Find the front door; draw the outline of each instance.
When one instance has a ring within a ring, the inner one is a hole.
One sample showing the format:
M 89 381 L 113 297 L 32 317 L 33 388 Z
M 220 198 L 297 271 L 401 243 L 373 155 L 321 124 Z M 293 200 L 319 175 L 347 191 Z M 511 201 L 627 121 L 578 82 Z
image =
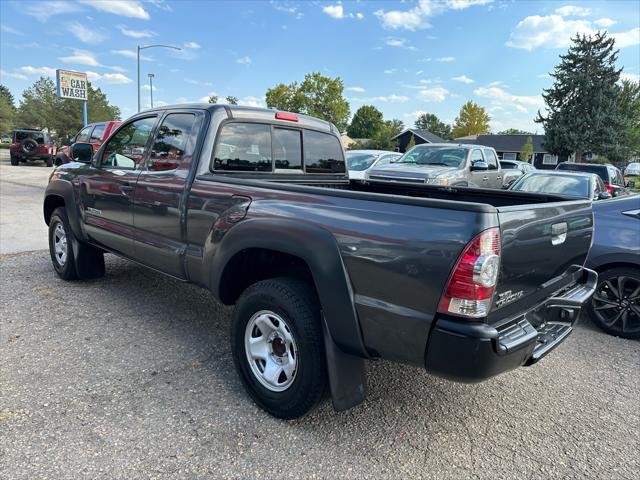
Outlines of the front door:
M 125 125 L 112 136 L 98 154 L 98 158 L 94 159 L 95 166 L 87 176 L 83 177 L 80 187 L 81 202 L 85 217 L 85 226 L 87 234 L 93 241 L 111 250 L 129 255 L 133 250 L 133 206 L 132 201 L 136 183 L 143 164 L 143 160 L 157 120 L 156 115 L 137 119 Z
M 182 201 L 186 196 L 185 187 L 193 159 L 198 133 L 205 114 L 200 111 L 172 111 L 163 118 L 158 128 L 148 157 L 137 181 L 134 199 L 135 254 L 138 261 L 179 278 L 186 278 L 183 259 L 185 244 L 185 237 L 181 221 Z
M 488 170 L 470 170 L 470 180 L 473 186 L 481 188 L 491 188 L 490 186 Z M 481 149 L 472 149 L 470 160 L 469 164 L 471 168 L 475 163 L 484 162 L 486 163 L 483 155 Z
M 503 177 L 502 173 L 499 169 L 499 165 L 497 157 L 495 153 L 492 149 L 484 149 L 484 157 L 488 167 L 487 175 L 489 179 L 488 182 L 488 188 L 495 188 L 499 189 L 503 187 Z

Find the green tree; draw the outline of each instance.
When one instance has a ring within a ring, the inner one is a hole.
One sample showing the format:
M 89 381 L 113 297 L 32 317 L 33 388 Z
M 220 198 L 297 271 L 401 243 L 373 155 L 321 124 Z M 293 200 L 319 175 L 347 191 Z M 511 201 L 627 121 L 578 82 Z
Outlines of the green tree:
M 453 140 L 451 126 L 443 122 L 434 114 L 424 113 L 419 116 L 415 123 L 415 128 L 417 129 L 426 130 L 436 135 L 445 140 Z
M 533 135 L 533 133 L 531 132 L 526 131 L 514 128 L 508 128 L 508 129 L 498 132 L 498 135 Z
M 305 75 L 303 82 L 299 85 L 295 82 L 288 85 L 279 84 L 272 88 L 268 89 L 265 96 L 268 107 L 277 109 L 306 114 L 328 121 L 336 125 L 341 132 L 345 130 L 350 112 L 349 104 L 343 96 L 344 86 L 343 81 L 338 77 L 334 78 L 326 77 L 317 72 L 313 72 Z
M 229 95 L 230 96 L 226 96 L 225 98 L 228 104 L 233 105 L 238 105 L 239 100 L 238 97 L 233 96 Z M 214 101 L 213 103 L 215 103 Z
M 14 112 L 17 110 L 15 105 L 15 101 L 13 95 L 9 89 L 4 85 L 0 84 L 0 98 L 4 98 L 7 102 L 10 107 Z
M 621 88 L 617 85 L 622 71 L 615 66 L 619 51 L 614 50 L 615 40 L 606 36 L 606 32 L 598 32 L 594 36 L 577 34 L 567 53 L 560 56 L 560 63 L 550 75 L 554 80 L 553 87 L 544 90 L 543 96 L 547 109 L 546 116 L 539 112 L 535 121 L 545 126 L 545 147 L 553 154 L 567 154 L 575 151 L 577 163 L 581 161 L 584 152 L 590 152 L 611 157 L 619 156 L 625 131 L 624 120 L 618 100 Z
M 215 104 L 218 102 L 219 98 L 217 95 L 210 95 L 208 99 L 208 103 L 211 104 Z
M 412 133 L 410 136 L 410 139 L 406 147 L 405 146 L 405 151 L 407 151 L 414 147 L 416 145 L 415 138 L 415 137 Z
M 489 124 L 490 118 L 485 109 L 472 101 L 469 101 L 462 106 L 458 117 L 456 118 L 452 133 L 453 138 L 458 138 L 471 135 L 477 135 L 489 133 L 490 129 Z
M 526 143 L 523 146 L 519 154 L 520 160 L 525 162 L 529 162 L 533 153 L 533 141 L 532 136 L 528 136 Z
M 11 105 L 5 96 L 0 96 L 0 134 L 3 135 L 10 133 L 13 128 L 14 122 L 15 113 Z
M 41 77 L 35 83 L 22 92 L 22 98 L 18 110 L 15 123 L 20 128 L 36 128 L 45 129 L 50 132 L 54 129 L 54 119 L 60 103 L 60 99 L 56 95 L 56 90 L 54 82 L 49 77 Z
M 385 121 L 378 131 L 373 135 L 370 141 L 367 145 L 368 148 L 393 151 L 398 147 L 398 140 L 393 140 L 393 137 L 401 133 L 404 128 L 404 125 L 402 121 L 395 119 L 391 120 Z
M 612 160 L 620 160 L 625 161 L 634 157 L 640 156 L 640 82 L 634 82 L 627 80 L 623 80 L 621 91 L 619 97 L 619 102 L 624 121 L 624 132 L 620 157 Z
M 347 131 L 348 136 L 352 138 L 365 138 L 370 139 L 382 126 L 384 122 L 382 113 L 375 106 L 365 105 L 359 108 L 355 113 Z

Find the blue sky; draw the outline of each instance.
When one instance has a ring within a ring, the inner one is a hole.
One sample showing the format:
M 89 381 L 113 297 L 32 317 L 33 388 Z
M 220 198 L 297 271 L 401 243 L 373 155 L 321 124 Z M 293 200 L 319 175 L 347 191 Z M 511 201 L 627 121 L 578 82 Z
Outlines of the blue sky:
M 98 0 L 15 2 L 3 0 L 0 4 L 1 41 L 0 54 L 1 80 L 16 96 L 42 74 L 54 77 L 56 67 L 87 72 L 94 84 L 101 87 L 127 118 L 136 111 L 136 73 L 135 50 L 137 44 L 167 43 L 181 47 L 180 53 L 162 49 L 145 50 L 141 68 L 143 108 L 149 104 L 148 72 L 154 73 L 154 105 L 198 100 L 211 94 L 239 96 L 243 105 L 264 105 L 264 91 L 279 82 L 301 81 L 305 73 L 313 71 L 343 78 L 352 113 L 363 104 L 373 104 L 382 110 L 386 118 L 398 118 L 411 126 L 419 112 L 433 113 L 452 123 L 462 104 L 470 99 L 488 108 L 494 132 L 509 127 L 540 130 L 532 121 L 538 108 L 543 106 L 540 93 L 552 83 L 548 75 L 575 32 L 606 30 L 616 37 L 620 53 L 619 63 L 628 77 L 638 81 L 640 70 L 640 1 L 585 2 L 460 0 L 387 2 L 378 1 L 224 2 L 153 0 L 140 1 Z

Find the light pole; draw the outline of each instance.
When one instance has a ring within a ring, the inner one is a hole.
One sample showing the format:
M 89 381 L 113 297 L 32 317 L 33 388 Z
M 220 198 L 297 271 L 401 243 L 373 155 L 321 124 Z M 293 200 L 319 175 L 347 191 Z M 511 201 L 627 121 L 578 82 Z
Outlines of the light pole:
M 180 51 L 182 49 L 175 46 L 159 44 L 152 45 L 146 45 L 142 46 L 138 45 L 137 48 L 137 101 L 138 113 L 140 110 L 140 51 L 145 49 L 152 48 L 168 48 Z
M 152 79 L 154 78 L 154 74 L 152 73 L 148 73 L 150 88 L 150 105 L 152 109 L 153 107 L 153 84 Z

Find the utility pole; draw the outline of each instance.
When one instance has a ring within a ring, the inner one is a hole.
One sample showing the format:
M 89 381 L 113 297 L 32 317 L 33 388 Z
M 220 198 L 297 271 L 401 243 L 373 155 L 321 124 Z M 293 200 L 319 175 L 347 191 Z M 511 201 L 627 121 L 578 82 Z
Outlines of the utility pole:
M 152 73 L 148 73 L 150 88 L 150 105 L 152 109 L 153 107 L 153 83 L 152 79 L 154 78 L 154 74 Z

